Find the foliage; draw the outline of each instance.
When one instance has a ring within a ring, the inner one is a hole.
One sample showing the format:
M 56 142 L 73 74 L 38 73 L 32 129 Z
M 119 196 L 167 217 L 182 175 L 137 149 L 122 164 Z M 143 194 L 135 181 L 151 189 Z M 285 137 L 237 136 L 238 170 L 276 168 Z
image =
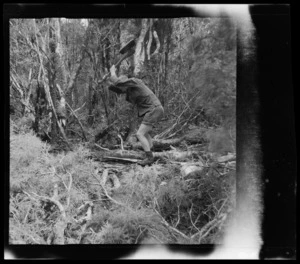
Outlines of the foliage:
M 43 208 L 45 204 L 44 200 L 39 200 L 38 197 L 52 197 L 55 184 L 58 184 L 58 191 L 61 203 L 65 205 L 68 199 L 72 201 L 68 209 L 71 215 L 76 211 L 76 207 L 84 201 L 94 198 L 99 194 L 99 190 L 94 186 L 89 184 L 89 179 L 94 171 L 96 164 L 86 157 L 90 154 L 83 146 L 78 148 L 72 152 L 59 154 L 55 156 L 48 153 L 49 146 L 44 143 L 31 132 L 23 134 L 11 134 L 10 184 L 11 196 L 11 212 L 16 212 L 12 220 L 12 230 L 15 230 L 15 225 L 23 224 L 29 235 L 39 229 L 38 233 L 40 243 L 45 243 L 51 234 L 49 232 L 46 240 L 42 233 L 45 227 L 51 230 L 49 220 L 45 221 L 45 215 L 50 214 L 54 223 L 59 214 L 58 208 L 54 206 L 51 210 Z M 72 178 L 72 189 L 67 193 L 65 185 L 70 184 L 70 174 Z M 43 228 L 37 228 L 36 224 L 40 224 Z M 25 210 L 28 215 L 24 218 Z
M 58 195 L 57 201 L 65 208 L 67 215 L 62 222 L 65 223 L 64 234 L 65 243 L 120 244 L 142 243 L 153 239 L 158 243 L 194 243 L 199 240 L 197 236 L 192 239 L 199 230 L 210 222 L 220 218 L 226 216 L 232 202 L 232 187 L 233 182 L 220 175 L 220 168 L 215 164 L 190 178 L 182 178 L 178 167 L 174 165 L 169 165 L 165 167 L 153 166 L 144 168 L 137 166 L 123 172 L 119 177 L 122 183 L 120 187 L 114 190 L 108 180 L 101 188 L 100 183 L 104 178 L 103 172 L 97 163 L 89 158 L 90 154 L 89 150 L 81 146 L 70 152 L 53 155 L 48 152 L 49 146 L 38 139 L 33 133 L 11 134 L 10 205 L 10 241 L 14 244 L 54 244 L 57 236 L 56 226 L 63 213 L 56 203 L 49 199 L 53 196 L 56 184 Z M 91 200 L 93 204 L 93 211 L 92 218 L 85 224 L 81 221 L 82 215 L 82 206 Z M 175 228 L 184 235 L 171 234 L 169 228 Z M 213 233 L 201 241 L 211 242 L 214 237 Z
M 179 173 L 175 174 L 167 170 L 167 174 L 172 175 L 172 178 L 159 185 L 156 196 L 161 214 L 171 225 L 182 231 L 187 235 L 192 237 L 200 231 L 203 227 L 219 218 L 228 214 L 227 210 L 231 210 L 234 199 L 234 196 L 232 192 L 232 183 L 226 178 L 221 178 L 215 165 L 210 168 L 206 168 L 201 172 L 187 179 L 182 179 Z M 202 239 L 202 243 L 214 243 L 212 234 L 209 235 L 212 237 L 200 237 L 198 240 Z

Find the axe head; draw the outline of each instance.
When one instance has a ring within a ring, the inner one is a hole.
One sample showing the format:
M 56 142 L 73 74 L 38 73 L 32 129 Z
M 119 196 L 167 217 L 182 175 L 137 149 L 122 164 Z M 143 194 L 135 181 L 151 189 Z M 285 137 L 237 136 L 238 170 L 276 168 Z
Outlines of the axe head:
M 124 54 L 128 52 L 128 51 L 132 51 L 134 47 L 136 44 L 136 43 L 135 39 L 133 39 L 131 40 L 124 45 L 120 50 L 119 52 L 122 54 Z

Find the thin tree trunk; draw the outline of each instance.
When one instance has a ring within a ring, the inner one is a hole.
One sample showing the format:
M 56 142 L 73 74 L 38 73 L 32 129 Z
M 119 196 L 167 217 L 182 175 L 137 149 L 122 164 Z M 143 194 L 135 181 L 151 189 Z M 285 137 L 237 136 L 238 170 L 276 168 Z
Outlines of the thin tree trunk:
M 50 26 L 49 30 L 50 40 L 49 45 L 50 53 L 50 63 L 48 63 L 48 69 L 49 83 L 51 99 L 53 103 L 52 127 L 51 132 L 51 137 L 54 142 L 57 137 L 58 133 L 57 124 L 62 133 L 65 138 L 64 129 L 66 117 L 66 110 L 64 94 L 65 89 L 66 85 L 66 75 L 65 70 L 61 56 L 60 57 L 58 46 L 59 48 L 60 32 L 60 27 L 58 19 L 50 19 Z
M 136 75 L 140 72 L 142 71 L 145 58 L 144 40 L 147 30 L 147 19 L 142 19 L 141 28 L 141 29 L 138 40 L 137 40 L 135 52 L 134 57 L 134 74 Z
M 88 124 L 91 126 L 93 123 L 93 118 L 92 114 L 93 110 L 93 91 L 92 82 L 92 78 L 90 75 L 89 79 L 88 88 L 89 93 L 88 108 Z
M 152 26 L 153 22 L 151 18 L 150 20 L 149 31 L 149 38 L 147 46 L 147 60 L 150 60 L 151 54 L 151 48 L 153 35 L 152 32 Z

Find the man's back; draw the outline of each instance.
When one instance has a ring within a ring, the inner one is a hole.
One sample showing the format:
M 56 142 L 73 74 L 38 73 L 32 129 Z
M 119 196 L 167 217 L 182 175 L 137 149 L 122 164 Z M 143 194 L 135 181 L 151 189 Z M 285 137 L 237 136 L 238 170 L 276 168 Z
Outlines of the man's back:
M 129 78 L 125 76 L 120 76 L 119 78 L 115 77 L 114 78 L 110 78 L 112 83 L 110 87 L 108 88 L 114 87 L 119 89 L 124 93 L 126 93 L 126 100 L 131 103 L 137 105 L 138 110 L 138 114 L 139 116 L 143 116 L 146 112 L 150 111 L 153 107 L 160 106 L 161 106 L 161 104 L 159 100 L 156 96 L 151 90 L 151 89 L 146 86 L 143 81 L 137 78 Z

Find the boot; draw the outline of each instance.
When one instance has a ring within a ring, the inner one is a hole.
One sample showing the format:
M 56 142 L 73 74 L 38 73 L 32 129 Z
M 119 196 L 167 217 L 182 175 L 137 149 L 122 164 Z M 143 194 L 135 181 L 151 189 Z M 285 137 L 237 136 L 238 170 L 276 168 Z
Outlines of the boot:
M 146 158 L 143 160 L 137 163 L 142 166 L 143 166 L 152 164 L 154 161 L 153 153 L 150 151 L 146 151 L 145 154 L 146 154 Z

